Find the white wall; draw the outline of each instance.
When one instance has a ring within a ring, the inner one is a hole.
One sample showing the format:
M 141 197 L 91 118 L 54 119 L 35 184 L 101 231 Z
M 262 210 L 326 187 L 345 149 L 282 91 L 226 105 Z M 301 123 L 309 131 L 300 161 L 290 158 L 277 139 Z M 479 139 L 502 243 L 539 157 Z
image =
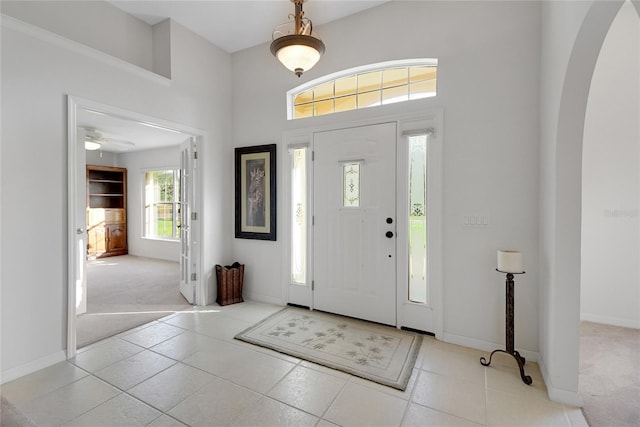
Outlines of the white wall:
M 120 167 L 118 163 L 118 156 L 116 153 L 108 152 L 100 152 L 100 150 L 85 150 L 86 165 L 96 165 L 114 167 Z
M 527 274 L 518 277 L 516 288 L 516 344 L 519 349 L 538 351 L 538 148 L 538 117 L 540 4 L 531 2 L 415 2 L 395 1 L 315 29 L 321 35 L 327 47 L 326 53 L 317 65 L 299 79 L 285 69 L 270 53 L 267 44 L 233 54 L 233 143 L 237 146 L 280 143 L 283 131 L 318 123 L 326 124 L 386 113 L 403 113 L 441 106 L 444 110 L 444 333 L 448 340 L 492 348 L 504 342 L 504 276 L 495 272 L 497 248 L 509 247 L 524 251 Z M 326 74 L 356 66 L 389 60 L 433 56 L 439 59 L 438 96 L 434 98 L 317 118 L 286 122 L 285 92 L 300 84 Z M 283 243 L 280 237 L 276 243 L 236 239 L 232 242 L 234 258 L 246 262 L 245 283 L 248 296 L 283 303 L 283 288 L 288 276 L 281 264 Z M 482 213 L 491 217 L 491 226 L 485 229 L 463 228 L 464 215 Z M 278 164 L 278 180 L 280 187 L 288 167 Z M 227 209 L 228 215 L 233 215 L 233 201 L 230 197 Z M 278 215 L 278 231 L 286 226 Z M 279 213 L 283 208 L 283 200 L 278 200 Z
M 233 226 L 229 213 L 222 209 L 232 197 L 230 132 L 231 78 L 230 55 L 173 22 L 171 23 L 172 77 L 170 81 L 138 68 L 123 66 L 121 61 L 112 61 L 94 51 L 88 53 L 74 45 L 51 41 L 36 30 L 28 29 L 3 16 L 1 42 L 2 130 L 0 193 L 2 212 L 1 272 L 2 382 L 63 359 L 66 346 L 67 286 L 67 167 L 66 95 L 69 94 L 202 130 L 205 134 L 200 160 L 203 177 L 203 266 L 209 286 L 213 283 L 211 269 L 228 249 Z
M 144 186 L 144 173 L 149 170 L 170 169 L 180 169 L 180 146 L 160 149 L 148 150 L 129 153 L 124 153 L 119 155 L 121 167 L 127 168 L 127 225 L 129 254 L 161 259 L 178 262 L 180 257 L 180 242 L 143 238 L 143 208 Z
M 640 251 L 640 222 L 638 214 L 640 205 L 640 18 L 631 3 L 626 3 L 621 9 L 605 39 L 592 79 L 586 113 L 583 147 L 583 164 L 581 300 L 581 319 L 621 326 L 640 328 Z

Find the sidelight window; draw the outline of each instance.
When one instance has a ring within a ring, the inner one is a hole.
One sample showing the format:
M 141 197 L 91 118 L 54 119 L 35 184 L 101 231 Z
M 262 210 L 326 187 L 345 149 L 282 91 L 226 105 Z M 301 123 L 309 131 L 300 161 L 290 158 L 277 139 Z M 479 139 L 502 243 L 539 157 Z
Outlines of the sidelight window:
M 305 146 L 290 149 L 291 173 L 291 271 L 291 282 L 297 284 L 306 284 L 307 257 L 307 222 L 308 214 L 307 191 L 307 166 L 308 148 Z
M 409 172 L 408 176 L 409 182 L 409 267 L 409 301 L 426 304 L 428 303 L 427 272 L 427 219 L 428 215 L 427 208 L 427 134 L 408 136 L 409 154 Z

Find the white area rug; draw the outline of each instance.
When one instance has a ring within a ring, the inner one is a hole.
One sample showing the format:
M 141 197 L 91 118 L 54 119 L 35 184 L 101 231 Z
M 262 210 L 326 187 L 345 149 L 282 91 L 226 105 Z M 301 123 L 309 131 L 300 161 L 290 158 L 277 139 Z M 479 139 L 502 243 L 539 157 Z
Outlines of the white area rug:
M 235 338 L 351 374 L 405 391 L 423 338 L 419 334 L 369 322 L 336 315 L 294 307 L 287 307 L 239 334 Z

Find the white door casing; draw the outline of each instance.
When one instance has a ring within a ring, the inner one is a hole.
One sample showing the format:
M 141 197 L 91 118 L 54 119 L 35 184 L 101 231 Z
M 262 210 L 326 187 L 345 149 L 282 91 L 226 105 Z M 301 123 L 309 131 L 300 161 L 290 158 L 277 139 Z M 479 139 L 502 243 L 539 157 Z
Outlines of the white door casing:
M 86 243 L 86 177 L 86 159 L 84 149 L 84 136 L 78 132 L 78 111 L 85 109 L 127 120 L 137 121 L 144 124 L 156 126 L 195 137 L 189 139 L 196 150 L 202 139 L 206 134 L 200 130 L 93 101 L 67 95 L 67 139 L 68 171 L 68 233 L 68 252 L 67 315 L 67 337 L 66 358 L 70 359 L 76 356 L 76 307 L 78 283 L 85 281 Z M 191 283 L 195 292 L 197 303 L 205 306 L 207 295 L 200 273 L 201 257 L 200 239 L 202 231 L 199 220 L 192 220 L 190 226 L 191 243 L 190 250 L 190 264 L 191 274 L 195 274 L 196 279 Z M 199 209 L 201 184 L 196 162 L 192 162 L 191 177 L 191 205 L 200 217 Z M 84 229 L 79 235 L 78 228 Z
M 197 240 L 193 238 L 194 234 L 193 228 L 197 225 L 197 213 L 195 209 L 195 192 L 197 152 L 195 138 L 191 137 L 181 145 L 180 174 L 180 281 L 179 288 L 181 293 L 190 304 L 195 304 L 195 286 L 198 268 L 197 261 L 199 259 L 198 252 L 199 248 Z
M 314 278 L 313 305 L 315 309 L 341 314 L 396 326 L 396 137 L 396 122 L 385 123 L 313 133 L 314 157 L 313 201 L 314 211 L 313 239 L 314 243 Z M 358 206 L 344 206 L 345 170 L 351 165 L 359 165 L 358 188 Z

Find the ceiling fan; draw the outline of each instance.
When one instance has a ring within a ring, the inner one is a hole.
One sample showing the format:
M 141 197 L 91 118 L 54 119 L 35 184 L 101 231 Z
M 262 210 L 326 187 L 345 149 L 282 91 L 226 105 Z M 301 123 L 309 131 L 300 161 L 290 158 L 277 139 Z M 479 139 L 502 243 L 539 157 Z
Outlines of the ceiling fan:
M 135 146 L 135 144 L 131 141 L 108 138 L 104 136 L 94 128 L 84 128 L 85 132 L 85 149 L 90 150 L 119 151 L 126 151 Z

